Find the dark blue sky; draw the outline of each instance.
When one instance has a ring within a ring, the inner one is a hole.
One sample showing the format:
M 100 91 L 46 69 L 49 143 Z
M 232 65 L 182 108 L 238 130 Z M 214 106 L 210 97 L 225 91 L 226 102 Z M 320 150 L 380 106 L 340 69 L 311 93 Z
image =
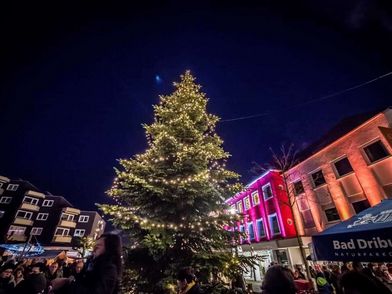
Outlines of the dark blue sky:
M 65 197 L 81 208 L 93 208 L 95 202 L 107 201 L 104 191 L 108 189 L 114 176 L 113 168 L 118 158 L 129 157 L 144 150 L 147 145 L 141 124 L 152 122 L 152 104 L 157 103 L 159 94 L 169 94 L 172 90 L 172 82 L 188 68 L 192 71 L 210 99 L 209 110 L 224 119 L 268 111 L 271 115 L 255 119 L 221 123 L 217 129 L 225 143 L 223 147 L 233 155 L 228 165 L 242 175 L 244 183 L 254 176 L 250 171 L 253 161 L 261 163 L 269 160 L 269 147 L 278 148 L 282 142 L 295 142 L 300 149 L 317 139 L 341 119 L 347 116 L 386 107 L 392 103 L 392 77 L 387 78 L 351 92 L 320 102 L 301 106 L 303 102 L 358 84 L 392 70 L 392 27 L 390 9 L 386 1 L 327 1 L 298 1 L 267 1 L 257 4 L 250 2 L 229 6 L 223 1 L 214 1 L 209 4 L 179 4 L 174 1 L 146 1 L 143 7 L 122 3 L 102 5 L 91 2 L 76 5 L 40 4 L 35 2 L 1 9 L 1 30 L 2 34 L 0 96 L 0 175 L 29 180 L 40 188 Z M 156 82 L 156 74 L 163 80 Z

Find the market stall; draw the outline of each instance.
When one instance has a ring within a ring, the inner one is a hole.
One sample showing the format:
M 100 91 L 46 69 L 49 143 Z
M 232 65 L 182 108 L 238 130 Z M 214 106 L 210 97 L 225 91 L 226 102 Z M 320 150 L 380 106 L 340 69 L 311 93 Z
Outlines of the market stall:
M 392 262 L 392 200 L 384 200 L 376 206 L 367 209 L 349 219 L 329 228 L 322 232 L 312 237 L 313 249 L 315 260 L 341 261 L 358 261 L 381 262 Z

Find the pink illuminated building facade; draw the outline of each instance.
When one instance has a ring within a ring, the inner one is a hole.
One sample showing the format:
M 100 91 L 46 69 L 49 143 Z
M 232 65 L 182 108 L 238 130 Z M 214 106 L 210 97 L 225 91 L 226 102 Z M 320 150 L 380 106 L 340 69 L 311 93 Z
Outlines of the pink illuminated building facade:
M 242 241 L 242 243 L 255 243 L 277 239 L 287 238 L 291 238 L 296 236 L 292 213 L 288 203 L 287 193 L 284 189 L 284 184 L 281 176 L 279 172 L 275 170 L 269 170 L 247 186 L 246 191 L 235 195 L 226 202 L 239 213 L 244 214 L 244 222 L 238 223 L 236 229 L 247 233 L 248 238 Z
M 296 236 L 296 232 L 291 208 L 288 203 L 288 198 L 284 186 L 283 178 L 278 170 L 269 170 L 248 185 L 246 190 L 231 197 L 226 202 L 232 209 L 243 215 L 243 220 L 237 223 L 235 229 L 246 233 L 247 238 L 242 239 L 240 249 L 244 255 L 251 255 L 256 254 L 264 257 L 264 260 L 260 261 L 258 265 L 248 271 L 247 279 L 254 280 L 260 280 L 264 277 L 265 272 L 272 261 L 292 267 L 301 264 L 301 257 Z M 305 243 L 311 242 L 306 239 Z

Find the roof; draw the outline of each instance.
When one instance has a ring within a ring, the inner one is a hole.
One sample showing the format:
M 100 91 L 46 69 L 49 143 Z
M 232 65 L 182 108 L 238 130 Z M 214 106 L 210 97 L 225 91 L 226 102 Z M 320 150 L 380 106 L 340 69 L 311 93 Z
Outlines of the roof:
M 297 158 L 299 162 L 300 162 L 315 154 L 332 143 L 351 131 L 363 124 L 370 119 L 380 113 L 391 108 L 391 107 L 368 112 L 354 115 L 347 117 L 343 119 L 331 129 L 317 140 L 306 148 L 298 153 Z
M 64 204 L 69 207 L 73 207 L 73 206 L 67 199 L 62 196 L 49 195 L 45 195 L 45 199 L 50 200 L 55 200 L 59 202 L 60 203 Z

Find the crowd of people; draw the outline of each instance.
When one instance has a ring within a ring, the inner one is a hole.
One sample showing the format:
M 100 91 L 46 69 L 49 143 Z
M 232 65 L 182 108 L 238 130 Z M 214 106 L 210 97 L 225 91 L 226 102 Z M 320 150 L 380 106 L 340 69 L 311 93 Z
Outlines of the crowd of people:
M 121 275 L 121 240 L 118 235 L 110 234 L 104 234 L 97 241 L 94 247 L 92 256 L 85 262 L 81 259 L 69 263 L 62 259 L 58 258 L 52 261 L 33 259 L 17 261 L 14 259 L 6 260 L 2 260 L 0 264 L 0 294 L 49 294 L 53 293 L 66 294 L 75 294 L 94 293 L 98 294 L 117 293 L 119 282 Z
M 341 265 L 337 264 L 332 264 L 320 266 L 310 267 L 310 273 L 315 282 L 317 289 L 316 293 L 325 294 L 392 294 L 392 264 L 376 263 L 368 263 L 364 266 L 362 262 L 349 262 Z M 304 272 L 299 267 L 292 272 L 289 268 L 278 265 L 272 265 L 267 271 L 262 284 L 262 294 L 277 294 L 281 293 L 294 294 L 303 292 L 298 287 L 297 281 L 306 279 Z

